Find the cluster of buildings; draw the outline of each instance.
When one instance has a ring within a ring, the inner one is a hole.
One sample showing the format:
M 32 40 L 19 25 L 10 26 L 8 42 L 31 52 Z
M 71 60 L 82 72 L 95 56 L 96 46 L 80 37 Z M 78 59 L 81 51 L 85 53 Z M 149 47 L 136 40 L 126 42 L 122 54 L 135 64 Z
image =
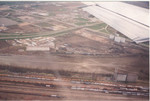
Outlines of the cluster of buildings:
M 8 28 L 3 25 L 1 26 L 0 27 L 0 32 L 3 31 L 7 30 Z
M 116 35 L 110 35 L 109 37 L 110 39 L 115 41 L 116 42 L 121 43 L 125 43 L 126 39 L 125 41 L 125 38 L 118 36 L 120 35 L 114 36 Z
M 17 45 L 21 46 L 25 46 L 26 47 L 26 51 L 50 51 L 51 49 L 55 49 L 55 43 L 54 42 L 55 38 L 51 37 L 36 37 L 38 38 L 26 39 L 16 39 L 11 43 L 14 45 L 19 46 Z
M 114 75 L 114 80 L 118 82 L 136 82 L 138 79 L 138 75 L 135 73 L 127 73 L 119 71 L 118 70 L 116 67 Z

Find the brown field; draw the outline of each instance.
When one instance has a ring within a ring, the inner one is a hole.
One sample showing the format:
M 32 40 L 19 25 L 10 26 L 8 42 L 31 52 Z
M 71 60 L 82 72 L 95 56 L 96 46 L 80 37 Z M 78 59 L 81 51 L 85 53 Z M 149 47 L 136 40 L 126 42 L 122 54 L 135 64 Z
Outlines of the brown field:
M 34 56 L 16 55 L 12 55 L 10 56 L 0 56 L 0 64 L 4 65 L 8 65 L 21 67 L 28 68 L 32 68 L 36 69 L 36 68 L 40 69 L 55 70 L 60 70 L 78 72 L 94 73 L 107 74 L 113 74 L 116 67 L 121 70 L 130 73 L 130 72 L 134 73 L 138 73 L 141 77 L 140 72 L 142 70 L 146 73 L 141 75 L 146 75 L 144 76 L 148 81 L 148 58 L 136 57 L 119 57 L 115 58 L 105 57 L 101 58 L 99 57 L 81 56 L 72 56 L 54 55 L 38 56 Z
M 40 28 L 36 27 L 32 25 L 23 25 L 25 26 L 11 25 L 13 26 L 9 26 L 8 29 L 9 30 L 1 31 L 3 33 L 17 33 L 15 32 L 22 33 L 26 33 L 24 34 L 32 33 L 36 33 L 40 31 Z
M 115 42 L 108 39 L 109 38 L 102 37 L 99 35 L 100 36 L 96 39 L 98 40 L 94 40 L 94 38 L 98 36 L 97 34 L 93 33 L 89 34 L 90 33 L 84 33 L 84 36 L 80 35 L 80 33 L 78 34 L 76 34 L 76 31 L 72 33 L 75 33 L 73 34 L 69 34 L 59 37 L 55 38 L 57 39 L 56 42 L 56 46 L 65 45 L 63 44 L 68 44 L 68 49 L 71 48 L 74 50 L 72 51 L 79 51 L 83 53 L 94 53 L 92 54 L 97 53 L 106 55 L 105 54 L 112 56 L 110 55 L 126 55 L 124 56 L 129 55 L 137 55 L 141 54 L 149 56 L 148 55 L 148 51 L 143 49 L 141 48 L 143 47 L 139 47 L 134 45 L 130 43 L 131 44 L 119 44 Z M 89 35 L 91 36 L 88 36 Z
M 0 18 L 0 25 L 4 25 L 3 24 L 6 26 L 15 25 L 17 24 L 17 22 L 7 18 Z
M 142 48 L 135 46 L 131 44 L 127 46 L 126 44 L 116 44 L 116 43 L 105 38 L 106 41 L 95 41 L 85 37 L 79 35 L 73 34 L 67 34 L 67 35 L 56 37 L 56 46 L 59 47 L 62 45 L 66 44 L 69 46 L 66 46 L 67 50 L 71 50 L 71 49 L 75 52 L 77 51 L 82 54 L 74 54 L 70 55 L 64 54 L 59 54 L 55 53 L 53 54 L 49 53 L 31 52 L 23 52 L 24 55 L 14 55 L 12 54 L 7 56 L 0 56 L 0 64 L 3 65 L 8 65 L 27 68 L 31 68 L 36 69 L 36 68 L 41 69 L 65 71 L 78 72 L 92 73 L 105 74 L 113 74 L 115 69 L 116 68 L 117 68 L 122 71 L 128 73 L 137 73 L 140 79 L 148 80 L 148 78 L 149 72 L 148 74 L 149 66 L 148 51 L 142 49 Z M 89 53 L 93 54 L 95 53 L 99 53 L 99 55 L 81 55 L 84 53 Z M 15 53 L 14 54 L 20 54 L 20 52 L 18 52 L 14 47 L 15 51 L 11 51 Z M 10 51 L 4 51 L 5 49 L 2 50 L 5 54 Z M 12 48 L 9 49 L 14 49 L 12 45 Z M 8 48 L 7 47 L 6 50 L 8 50 Z M 122 48 L 125 47 L 127 48 Z

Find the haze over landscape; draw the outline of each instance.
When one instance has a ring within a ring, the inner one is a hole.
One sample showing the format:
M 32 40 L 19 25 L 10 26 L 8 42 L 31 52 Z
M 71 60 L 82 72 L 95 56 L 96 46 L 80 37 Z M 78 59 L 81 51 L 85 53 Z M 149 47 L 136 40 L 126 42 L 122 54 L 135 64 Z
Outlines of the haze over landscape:
M 137 16 L 130 16 L 128 10 L 120 9 L 114 5 L 111 7 L 106 5 L 113 2 L 95 2 L 95 4 L 87 2 L 46 2 L 38 1 L 24 2 L 26 1 L 7 2 L 1 1 L 0 4 L 0 100 L 61 100 L 68 101 L 66 100 L 107 101 L 149 101 L 149 34 L 147 29 L 149 29 L 149 24 L 147 24 L 147 11 L 149 9 L 146 2 L 121 2 L 122 5 L 127 7 L 129 5 L 135 6 L 133 8 L 139 7 L 137 11 L 144 11 L 142 18 Z M 123 11 L 115 14 L 113 10 Z M 128 17 L 131 17 L 135 19 L 130 22 Z M 121 15 L 122 14 L 126 14 L 126 19 Z

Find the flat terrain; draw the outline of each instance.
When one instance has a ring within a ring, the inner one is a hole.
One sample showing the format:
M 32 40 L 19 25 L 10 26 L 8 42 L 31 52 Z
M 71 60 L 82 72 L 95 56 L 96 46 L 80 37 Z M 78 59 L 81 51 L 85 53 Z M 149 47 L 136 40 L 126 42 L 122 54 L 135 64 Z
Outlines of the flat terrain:
M 140 45 L 142 44 L 136 44 L 116 30 L 82 10 L 85 5 L 79 2 L 6 2 L 0 2 L 1 6 L 0 7 L 0 68 L 0 99 L 5 100 L 60 100 L 67 101 L 71 100 L 76 101 L 76 100 L 95 101 L 148 101 L 149 89 L 149 53 L 148 44 Z M 114 73 L 117 68 L 118 73 L 129 74 L 136 74 L 138 77 L 135 82 L 116 82 L 114 79 Z M 116 32 L 121 38 L 125 38 L 125 42 L 116 42 L 110 38 L 110 35 L 117 36 Z M 27 50 L 29 47 L 41 49 L 43 46 L 49 49 L 48 51 L 36 51 Z
M 145 79 L 148 79 L 148 56 L 147 58 L 135 57 L 103 57 L 85 56 L 79 56 L 61 55 L 53 55 L 47 54 L 43 56 L 35 56 L 17 55 L 12 55 L 0 56 L 0 64 L 3 65 L 8 65 L 20 67 L 29 68 L 39 69 L 54 70 L 60 70 L 78 72 L 92 73 L 107 74 L 113 74 L 115 69 L 116 68 L 117 68 L 122 71 L 124 71 L 128 73 L 136 73 L 140 76 Z M 141 76 L 141 70 L 145 71 L 144 72 Z M 141 68 L 142 66 L 142 70 Z
M 11 20 L 7 18 L 0 18 L 0 25 L 10 26 L 11 25 L 16 25 L 18 23 L 15 21 Z

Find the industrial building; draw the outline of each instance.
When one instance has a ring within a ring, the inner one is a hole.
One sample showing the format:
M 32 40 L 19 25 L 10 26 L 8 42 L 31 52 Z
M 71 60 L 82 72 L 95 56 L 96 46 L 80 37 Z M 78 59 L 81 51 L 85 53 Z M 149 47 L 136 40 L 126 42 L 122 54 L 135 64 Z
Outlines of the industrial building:
M 131 73 L 132 74 L 128 74 L 127 77 L 127 82 L 136 82 L 138 78 L 139 77 L 135 74 Z
M 115 81 L 124 82 L 136 82 L 138 78 L 138 76 L 136 74 L 132 73 L 127 74 L 125 73 L 117 73 L 116 75 L 115 73 L 114 79 Z
M 26 51 L 50 51 L 50 48 L 48 47 L 37 46 L 31 47 L 33 46 L 27 46 L 26 49 Z
M 127 75 L 125 74 L 118 73 L 115 78 L 117 80 L 115 81 L 120 81 L 125 82 L 127 77 Z

